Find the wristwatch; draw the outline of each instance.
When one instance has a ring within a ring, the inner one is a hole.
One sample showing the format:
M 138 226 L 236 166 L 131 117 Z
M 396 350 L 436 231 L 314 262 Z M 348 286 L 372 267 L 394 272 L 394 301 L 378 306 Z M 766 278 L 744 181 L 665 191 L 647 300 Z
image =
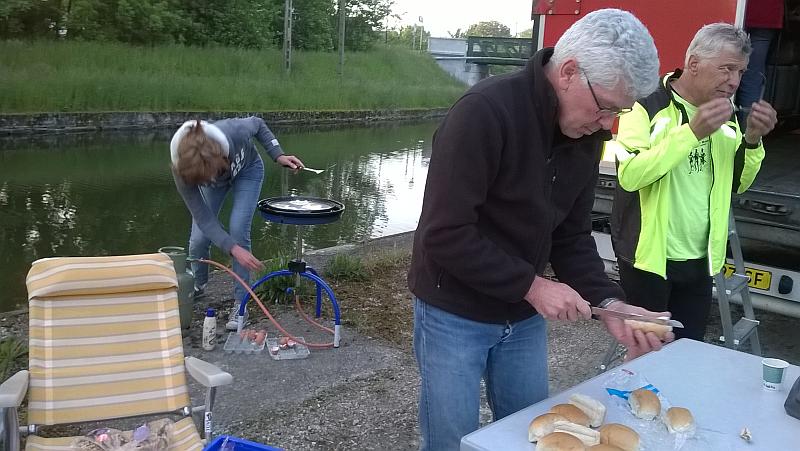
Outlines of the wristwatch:
M 762 142 L 760 138 L 757 143 L 753 144 L 749 143 L 746 139 L 743 138 L 743 139 L 745 146 L 746 149 L 756 149 L 761 146 Z
M 602 309 L 608 308 L 608 306 L 616 302 L 620 302 L 624 303 L 624 301 L 618 298 L 614 297 L 610 298 L 607 298 L 600 302 L 597 307 L 600 308 L 604 308 Z

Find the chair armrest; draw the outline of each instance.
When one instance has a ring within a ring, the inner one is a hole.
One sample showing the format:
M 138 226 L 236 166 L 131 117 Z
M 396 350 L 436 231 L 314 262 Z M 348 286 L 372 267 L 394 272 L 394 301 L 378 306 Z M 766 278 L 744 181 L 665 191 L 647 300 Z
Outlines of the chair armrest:
M 230 384 L 234 381 L 232 375 L 224 371 L 212 364 L 193 357 L 185 357 L 185 363 L 186 369 L 193 378 L 202 385 L 206 387 L 216 387 Z
M 0 385 L 0 408 L 4 408 L 19 407 L 23 400 L 27 391 L 29 380 L 29 371 L 23 370 L 18 372 L 9 378 Z

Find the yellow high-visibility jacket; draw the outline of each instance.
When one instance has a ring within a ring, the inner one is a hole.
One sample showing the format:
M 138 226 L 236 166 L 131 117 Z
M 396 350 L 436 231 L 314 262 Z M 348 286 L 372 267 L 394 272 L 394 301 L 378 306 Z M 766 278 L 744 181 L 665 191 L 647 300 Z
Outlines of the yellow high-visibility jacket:
M 668 82 L 681 76 L 679 71 L 665 75 L 658 90 L 634 104 L 633 111 L 621 116 L 616 140 L 607 144 L 607 148 L 616 156 L 618 180 L 611 220 L 612 241 L 616 255 L 639 269 L 654 273 L 666 278 L 666 243 L 669 218 L 683 213 L 679 211 L 670 211 L 670 186 L 672 169 L 682 162 L 699 142 L 689 126 L 685 111 L 675 98 Z M 709 233 L 707 249 L 709 274 L 713 275 L 720 271 L 725 261 L 729 212 L 732 192 L 741 193 L 750 187 L 760 167 L 765 154 L 764 145 L 749 146 L 744 140 L 735 116 L 733 116 L 710 136 L 712 179 L 712 186 L 709 198 Z

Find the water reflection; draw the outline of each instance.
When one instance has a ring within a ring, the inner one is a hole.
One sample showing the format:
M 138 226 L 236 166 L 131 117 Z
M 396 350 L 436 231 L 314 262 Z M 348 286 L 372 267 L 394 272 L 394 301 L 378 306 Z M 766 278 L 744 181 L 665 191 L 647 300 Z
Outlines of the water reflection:
M 0 310 L 9 310 L 25 302 L 24 278 L 32 260 L 55 255 L 104 255 L 149 252 L 165 245 L 186 245 L 190 217 L 175 189 L 168 171 L 170 130 L 138 133 L 109 133 L 6 139 L 0 140 L 0 225 L 0 292 L 7 294 L 0 301 Z M 261 198 L 289 194 L 329 197 L 344 202 L 348 210 L 337 223 L 304 227 L 303 236 L 307 250 L 392 234 L 414 229 L 419 215 L 430 152 L 430 140 L 436 123 L 428 123 L 341 129 L 275 129 L 286 152 L 298 154 L 309 167 L 326 169 L 321 175 L 306 171 L 293 175 L 269 163 Z M 254 220 L 253 241 L 255 255 L 265 259 L 279 254 L 294 255 L 296 227 L 268 223 L 258 217 Z

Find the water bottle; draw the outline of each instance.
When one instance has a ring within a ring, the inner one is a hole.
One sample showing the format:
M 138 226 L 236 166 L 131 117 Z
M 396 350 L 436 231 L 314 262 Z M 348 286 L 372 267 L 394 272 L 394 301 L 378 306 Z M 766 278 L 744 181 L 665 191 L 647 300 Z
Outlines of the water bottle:
M 216 320 L 214 308 L 208 308 L 204 320 L 203 325 L 202 346 L 204 350 L 210 351 L 215 348 L 216 336 Z

